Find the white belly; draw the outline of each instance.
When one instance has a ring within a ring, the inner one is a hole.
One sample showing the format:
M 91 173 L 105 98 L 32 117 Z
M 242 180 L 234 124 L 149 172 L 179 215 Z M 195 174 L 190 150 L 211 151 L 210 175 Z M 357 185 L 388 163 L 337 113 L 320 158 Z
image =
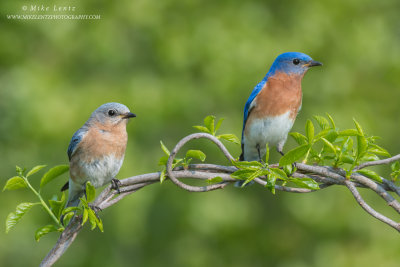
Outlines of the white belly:
M 118 173 L 122 165 L 124 157 L 118 159 L 113 155 L 111 156 L 106 156 L 99 160 L 92 161 L 91 163 L 80 163 L 80 166 L 85 174 L 86 177 L 81 180 L 82 184 L 86 182 L 86 181 L 90 181 L 93 186 L 97 188 L 102 186 L 106 184 L 112 180 Z
M 244 136 L 244 159 L 248 161 L 259 160 L 259 157 L 257 148 L 259 145 L 261 156 L 264 156 L 266 152 L 266 144 L 268 143 L 270 147 L 280 145 L 281 147 L 285 143 L 287 136 L 293 125 L 294 121 L 289 116 L 291 112 L 287 112 L 287 113 L 277 116 L 271 118 L 263 119 L 253 119 L 249 125 L 246 125 L 246 130 Z

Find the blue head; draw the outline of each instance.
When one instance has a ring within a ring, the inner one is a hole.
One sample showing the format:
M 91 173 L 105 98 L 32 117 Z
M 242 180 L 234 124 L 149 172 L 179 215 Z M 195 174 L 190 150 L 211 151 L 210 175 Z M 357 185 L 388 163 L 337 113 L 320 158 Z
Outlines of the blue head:
M 297 52 L 287 52 L 278 56 L 273 63 L 268 74 L 268 75 L 272 75 L 276 72 L 282 72 L 288 74 L 293 74 L 304 75 L 307 70 L 311 67 L 317 66 L 321 66 L 322 63 L 315 61 L 309 56 L 303 53 Z

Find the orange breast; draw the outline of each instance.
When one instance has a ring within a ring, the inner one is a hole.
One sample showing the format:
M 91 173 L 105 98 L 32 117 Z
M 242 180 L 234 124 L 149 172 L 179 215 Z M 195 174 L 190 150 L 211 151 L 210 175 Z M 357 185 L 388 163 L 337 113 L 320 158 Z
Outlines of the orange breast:
M 263 118 L 267 116 L 278 116 L 290 111 L 290 118 L 295 119 L 302 102 L 302 94 L 301 85 L 302 75 L 288 75 L 284 73 L 276 73 L 273 77 L 269 77 L 267 82 L 255 99 L 256 104 L 251 113 L 255 118 Z
M 103 125 L 93 125 L 81 141 L 77 150 L 74 157 L 84 161 L 89 162 L 96 158 L 98 159 L 108 155 L 113 154 L 118 158 L 123 156 L 125 152 L 127 141 L 126 125 L 124 123 L 120 123 L 120 124 L 108 127 Z

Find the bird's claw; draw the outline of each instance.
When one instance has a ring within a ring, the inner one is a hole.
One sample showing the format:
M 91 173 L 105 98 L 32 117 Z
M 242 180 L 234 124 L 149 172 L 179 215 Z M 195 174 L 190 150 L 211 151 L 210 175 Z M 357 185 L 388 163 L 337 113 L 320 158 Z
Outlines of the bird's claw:
M 111 188 L 117 191 L 118 195 L 119 194 L 121 193 L 120 189 L 121 183 L 121 181 L 115 178 L 114 177 L 111 181 Z

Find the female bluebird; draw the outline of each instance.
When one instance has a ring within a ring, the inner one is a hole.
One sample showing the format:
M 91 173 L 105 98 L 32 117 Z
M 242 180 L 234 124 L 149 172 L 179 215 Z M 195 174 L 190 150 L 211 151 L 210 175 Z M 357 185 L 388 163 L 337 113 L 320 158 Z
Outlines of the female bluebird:
M 282 150 L 287 138 L 287 136 L 301 107 L 302 99 L 301 81 L 304 75 L 310 67 L 323 65 L 321 62 L 315 61 L 307 55 L 299 52 L 287 52 L 278 56 L 273 63 L 269 71 L 261 82 L 256 85 L 247 101 L 245 105 L 241 144 L 242 148 L 242 153 L 239 160 L 254 161 L 256 160 L 261 161 L 262 156 L 266 154 L 266 144 L 276 146 L 278 152 L 284 155 Z
M 107 103 L 102 105 L 93 112 L 90 117 L 82 127 L 76 131 L 71 140 L 68 149 L 68 154 L 70 165 L 70 177 L 69 181 L 61 190 L 65 190 L 69 187 L 69 195 L 66 207 L 79 205 L 79 198 L 84 194 L 85 188 L 85 184 L 88 180 L 95 188 L 100 187 L 111 181 L 114 188 L 118 190 L 118 185 L 119 181 L 115 177 L 119 171 L 123 161 L 128 138 L 126 130 L 126 126 L 130 118 L 136 117 L 125 105 L 117 103 Z

